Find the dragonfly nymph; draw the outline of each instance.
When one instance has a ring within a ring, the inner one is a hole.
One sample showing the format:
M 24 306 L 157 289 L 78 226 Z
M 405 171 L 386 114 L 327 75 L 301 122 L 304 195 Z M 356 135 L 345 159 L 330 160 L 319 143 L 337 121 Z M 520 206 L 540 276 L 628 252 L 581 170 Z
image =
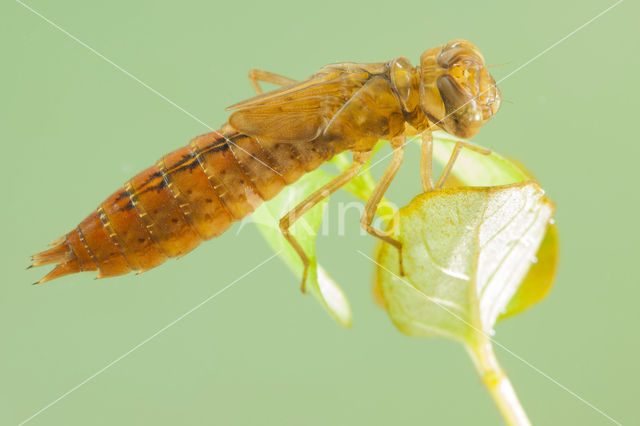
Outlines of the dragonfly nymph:
M 403 57 L 380 63 L 344 63 L 327 65 L 302 82 L 264 71 L 251 70 L 249 78 L 258 95 L 228 108 L 233 113 L 219 130 L 198 136 L 187 145 L 162 157 L 157 163 L 135 176 L 107 199 L 72 231 L 52 243 L 53 247 L 32 257 L 33 266 L 56 263 L 56 267 L 37 283 L 78 272 L 98 271 L 99 278 L 121 275 L 133 271 L 143 272 L 159 265 L 169 258 L 184 255 L 204 241 L 220 235 L 233 224 L 253 212 L 261 203 L 274 197 L 284 188 L 341 152 L 353 152 L 353 163 L 332 181 L 315 191 L 280 220 L 280 229 L 304 262 L 303 291 L 309 262 L 306 254 L 289 230 L 290 226 L 312 207 L 355 177 L 370 157 L 378 139 L 389 140 L 394 155 L 366 205 L 360 224 L 371 234 L 401 249 L 397 241 L 371 226 L 377 206 L 402 163 L 407 135 L 422 134 L 421 179 L 425 191 L 439 189 L 462 148 L 479 149 L 459 142 L 438 182 L 433 182 L 431 164 L 433 130 L 440 129 L 460 138 L 470 138 L 496 113 L 500 105 L 500 93 L 477 47 L 466 40 L 455 40 L 425 51 L 416 67 Z M 261 81 L 281 85 L 279 89 L 262 94 Z

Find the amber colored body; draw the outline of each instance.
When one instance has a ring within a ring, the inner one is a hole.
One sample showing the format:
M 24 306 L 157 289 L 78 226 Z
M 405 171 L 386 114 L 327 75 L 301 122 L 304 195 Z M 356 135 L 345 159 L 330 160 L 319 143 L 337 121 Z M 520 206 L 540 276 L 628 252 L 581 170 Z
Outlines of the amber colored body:
M 253 212 L 261 203 L 274 197 L 285 187 L 343 151 L 368 154 L 379 139 L 392 140 L 409 132 L 425 132 L 435 128 L 442 128 L 465 137 L 475 132 L 478 120 L 466 122 L 468 101 L 460 107 L 459 93 L 453 93 L 456 110 L 452 112 L 450 99 L 443 94 L 439 101 L 431 98 L 439 94 L 432 81 L 454 66 L 433 65 L 433 58 L 438 59 L 453 48 L 460 50 L 460 42 L 425 52 L 419 67 L 413 67 L 405 57 L 385 63 L 365 64 L 346 63 L 326 66 L 310 78 L 232 106 L 235 111 L 221 130 L 196 137 L 186 146 L 166 155 L 155 164 L 134 177 L 106 200 L 72 231 L 53 243 L 54 247 L 33 257 L 34 266 L 57 262 L 56 267 L 39 282 L 82 271 L 99 271 L 99 277 L 117 276 L 134 270 L 142 272 L 163 263 L 167 258 L 183 256 L 204 241 L 220 235 L 236 221 Z M 457 91 L 449 86 L 463 83 L 458 71 L 452 72 L 443 89 Z M 483 123 L 498 107 L 491 104 L 499 93 L 490 99 L 488 114 L 486 101 L 477 108 L 485 108 Z M 472 101 L 485 94 L 478 91 Z
M 275 196 L 287 185 L 331 158 L 337 152 L 313 141 L 296 144 L 281 144 L 278 149 L 267 152 L 256 139 L 237 133 L 227 126 L 217 132 L 207 133 L 196 138 L 188 145 L 164 156 L 157 164 L 141 172 L 108 198 L 103 203 L 52 249 L 39 255 L 41 259 L 66 257 L 44 280 L 52 279 L 68 273 L 99 270 L 99 278 L 124 274 L 133 270 L 144 271 L 159 265 L 169 258 L 181 256 L 189 252 L 202 242 L 222 234 L 234 222 L 253 212 L 262 202 Z M 277 171 L 279 175 L 256 160 L 256 157 Z M 224 137 L 229 138 L 236 146 L 229 144 Z

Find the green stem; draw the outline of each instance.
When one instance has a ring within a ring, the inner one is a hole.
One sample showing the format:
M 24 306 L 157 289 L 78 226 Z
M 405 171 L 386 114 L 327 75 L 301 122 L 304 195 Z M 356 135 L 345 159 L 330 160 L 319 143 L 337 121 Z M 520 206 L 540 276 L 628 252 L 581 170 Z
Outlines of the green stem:
M 479 374 L 502 415 L 507 425 L 512 426 L 530 426 L 531 424 L 508 378 L 498 363 L 490 341 L 485 336 L 466 346 L 469 353 Z

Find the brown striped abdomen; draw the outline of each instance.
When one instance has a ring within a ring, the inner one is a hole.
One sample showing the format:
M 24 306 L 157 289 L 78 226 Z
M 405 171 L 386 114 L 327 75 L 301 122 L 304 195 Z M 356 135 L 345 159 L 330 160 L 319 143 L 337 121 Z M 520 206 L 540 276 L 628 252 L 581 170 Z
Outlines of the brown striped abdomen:
M 75 229 L 52 244 L 53 248 L 33 256 L 33 266 L 56 263 L 56 267 L 38 283 L 81 271 L 99 271 L 99 278 L 124 274 L 133 270 L 143 272 L 164 262 L 167 258 L 182 256 L 195 248 L 203 241 L 220 235 L 236 221 L 253 212 L 262 202 L 275 196 L 287 185 L 293 183 L 304 173 L 313 170 L 333 156 L 336 150 L 332 144 L 318 140 L 309 142 L 272 144 L 267 148 L 257 140 L 236 132 L 226 124 L 219 132 L 208 133 L 195 138 L 188 145 L 166 155 L 155 164 L 137 175 L 109 197 Z

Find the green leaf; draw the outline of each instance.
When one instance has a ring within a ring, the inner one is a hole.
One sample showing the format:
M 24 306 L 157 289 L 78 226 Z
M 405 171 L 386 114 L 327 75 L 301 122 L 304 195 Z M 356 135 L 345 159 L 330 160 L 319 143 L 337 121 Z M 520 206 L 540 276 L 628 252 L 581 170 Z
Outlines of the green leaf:
M 388 245 L 383 245 L 378 256 L 378 281 L 391 319 L 402 332 L 415 336 L 446 336 L 470 343 L 479 329 L 491 335 L 496 319 L 505 309 L 524 278 L 543 238 L 554 211 L 554 205 L 543 196 L 543 190 L 533 181 L 503 186 L 449 188 L 420 195 L 398 212 L 398 219 L 393 234 L 402 244 L 404 277 L 400 274 L 398 250 Z
M 320 303 L 336 321 L 345 327 L 350 327 L 352 323 L 352 313 L 347 299 L 343 291 L 331 278 L 317 262 L 315 245 L 317 232 L 326 206 L 326 200 L 312 208 L 290 228 L 292 234 L 299 242 L 310 260 L 310 264 L 306 286 L 307 290 L 314 295 Z M 317 170 L 302 177 L 299 181 L 283 190 L 278 196 L 261 206 L 253 213 L 251 220 L 257 223 L 258 228 L 266 240 L 275 250 L 280 252 L 280 256 L 301 281 L 303 269 L 302 263 L 298 255 L 281 233 L 278 224 L 280 218 L 315 190 L 333 179 L 333 176 L 321 170 Z
M 491 343 L 495 322 L 500 318 L 520 312 L 543 298 L 550 288 L 557 259 L 557 236 L 555 227 L 549 225 L 555 206 L 543 196 L 544 192 L 519 166 L 495 153 L 486 156 L 467 150 L 462 150 L 446 184 L 462 185 L 418 195 L 408 206 L 400 210 L 389 228 L 392 236 L 401 243 L 401 251 L 386 243 L 379 246 L 374 293 L 386 309 L 395 325 L 404 333 L 413 336 L 442 336 L 461 341 L 465 346 L 479 374 L 508 424 L 529 425 L 529 421 L 508 378 L 497 362 Z M 434 159 L 443 166 L 448 162 L 457 139 L 439 134 L 434 139 Z
M 494 152 L 487 156 L 465 149 L 460 154 L 451 173 L 450 178 L 445 182 L 445 186 L 490 186 L 503 185 L 531 180 L 532 176 L 518 165 Z M 543 241 L 535 257 L 538 261 L 533 264 L 525 278 L 507 307 L 507 311 L 498 318 L 502 319 L 522 311 L 543 299 L 548 293 L 553 283 L 558 256 L 558 236 L 556 227 L 552 225 L 548 227 Z M 456 142 L 460 140 L 443 132 L 435 132 L 434 137 L 434 161 L 444 166 L 450 157 Z

